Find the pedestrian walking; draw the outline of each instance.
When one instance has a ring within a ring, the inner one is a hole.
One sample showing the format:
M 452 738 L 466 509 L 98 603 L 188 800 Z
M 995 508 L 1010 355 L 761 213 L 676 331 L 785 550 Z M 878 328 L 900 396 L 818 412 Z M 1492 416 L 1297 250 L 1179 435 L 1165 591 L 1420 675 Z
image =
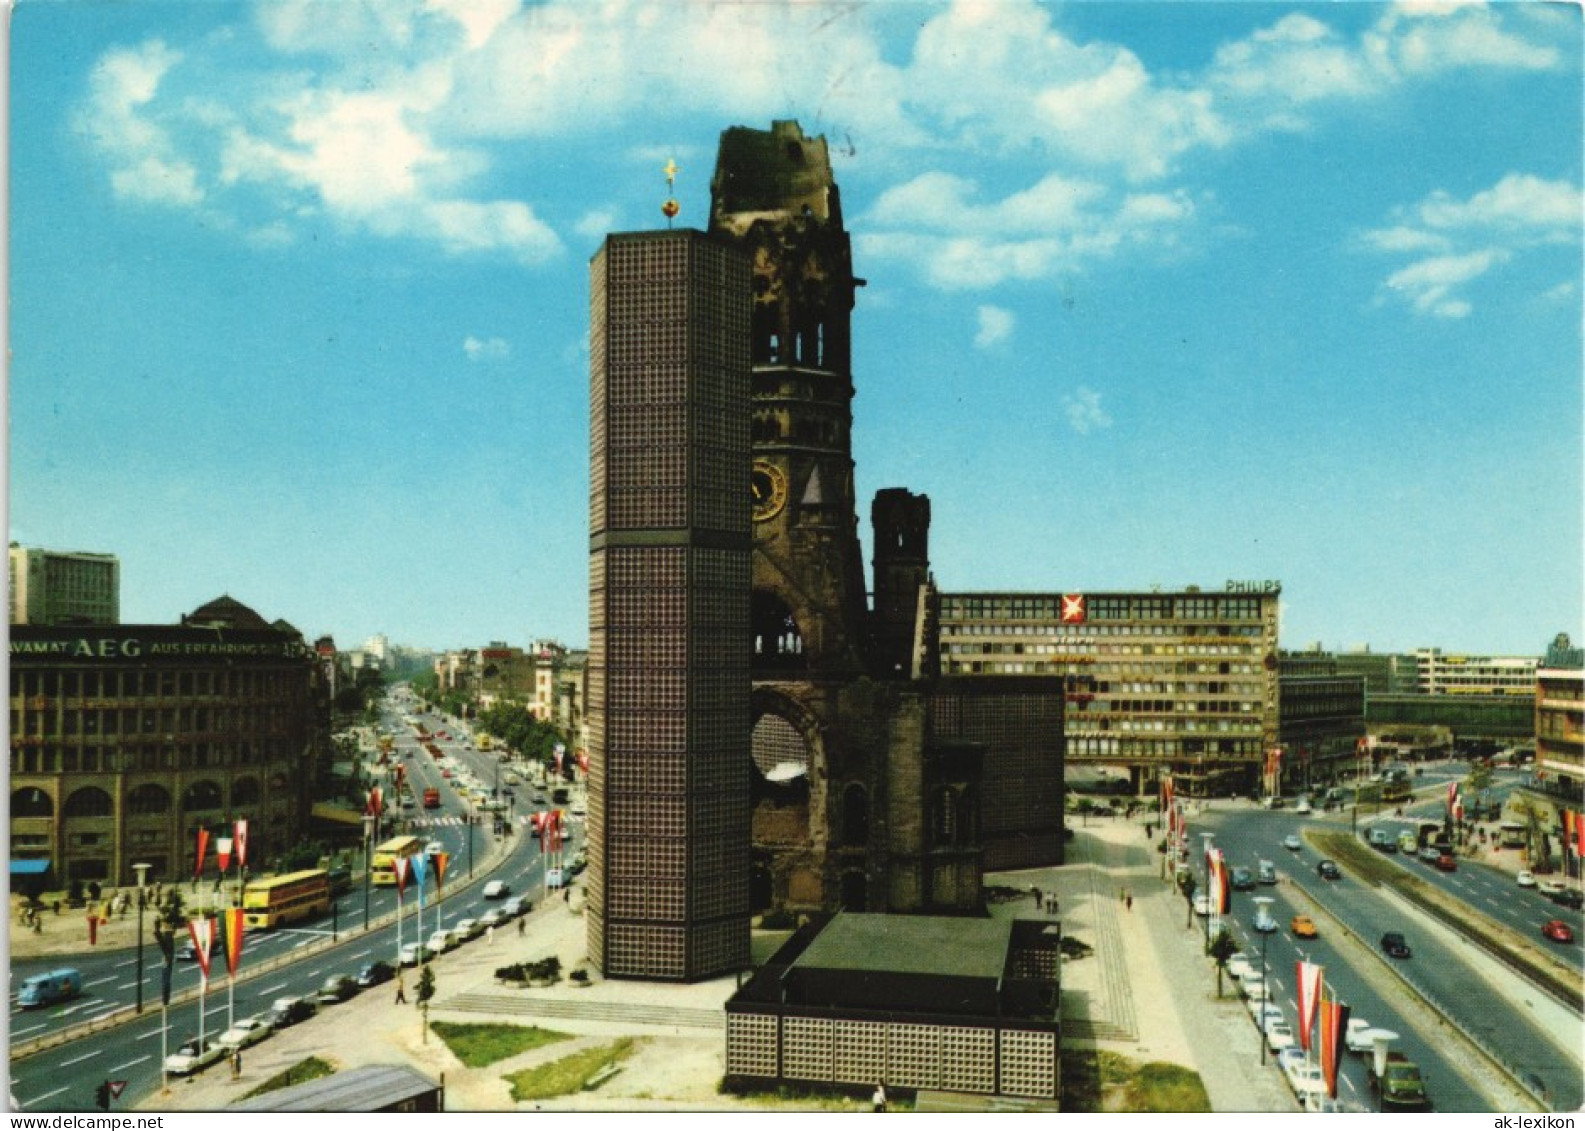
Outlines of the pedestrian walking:
M 491 924 L 486 931 L 487 945 L 493 945 L 495 931 L 495 927 Z
M 405 984 L 404 977 L 399 969 L 396 979 L 396 983 L 395 1004 L 405 1004 L 407 1000 L 405 993 Z
M 520 938 L 524 936 L 526 932 L 526 919 L 520 917 L 517 922 L 517 930 Z
M 1125 906 L 1127 910 L 1131 912 L 1133 898 L 1131 893 L 1125 893 Z
M 1030 890 L 1036 907 L 1039 908 L 1042 902 L 1042 893 L 1040 888 L 1032 885 Z
M 240 1079 L 241 1071 L 242 1058 L 240 1047 L 232 1051 L 230 1060 L 232 1080 Z
M 872 1096 L 872 1106 L 874 1111 L 884 1113 L 887 1109 L 887 1100 L 885 1090 L 883 1084 L 878 1084 Z

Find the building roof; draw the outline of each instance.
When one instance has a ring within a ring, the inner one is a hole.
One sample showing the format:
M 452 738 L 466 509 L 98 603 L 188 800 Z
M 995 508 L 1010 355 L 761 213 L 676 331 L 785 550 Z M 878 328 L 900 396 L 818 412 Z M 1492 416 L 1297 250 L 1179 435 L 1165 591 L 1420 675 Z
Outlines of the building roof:
M 331 1076 L 271 1092 L 233 1104 L 226 1110 L 264 1112 L 368 1112 L 381 1110 L 408 1099 L 433 1092 L 439 1087 L 436 1083 L 404 1065 L 372 1065 L 339 1072 Z
M 220 627 L 244 629 L 269 630 L 271 626 L 261 615 L 227 595 L 222 595 L 182 618 L 182 625 L 192 627 Z
M 791 965 L 791 969 L 818 969 L 1000 979 L 1007 959 L 1013 920 L 849 913 L 839 913 Z

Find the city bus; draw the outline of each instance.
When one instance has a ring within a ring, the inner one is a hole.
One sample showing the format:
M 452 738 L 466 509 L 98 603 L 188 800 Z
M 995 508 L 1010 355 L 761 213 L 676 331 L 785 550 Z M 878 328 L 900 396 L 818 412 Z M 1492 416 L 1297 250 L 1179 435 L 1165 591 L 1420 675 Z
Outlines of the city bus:
M 329 911 L 331 903 L 331 887 L 329 873 L 323 869 L 296 872 L 261 880 L 249 881 L 243 890 L 242 905 L 245 927 L 252 929 L 271 929 L 281 925 L 321 915 Z
M 394 886 L 396 882 L 395 863 L 398 859 L 410 858 L 422 851 L 423 843 L 419 837 L 409 835 L 395 837 L 381 844 L 375 848 L 370 871 L 372 884 L 379 886 Z

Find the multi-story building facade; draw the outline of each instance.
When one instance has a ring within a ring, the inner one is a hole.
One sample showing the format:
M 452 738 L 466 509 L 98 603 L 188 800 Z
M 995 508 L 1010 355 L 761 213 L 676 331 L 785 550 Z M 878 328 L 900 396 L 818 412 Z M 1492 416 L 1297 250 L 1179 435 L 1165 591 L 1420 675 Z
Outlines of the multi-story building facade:
M 1538 669 L 1535 711 L 1535 791 L 1544 797 L 1558 822 L 1557 811 L 1563 808 L 1576 812 L 1585 811 L 1585 649 L 1573 647 L 1567 635 L 1558 635 Z
M 1444 653 L 1440 648 L 1425 648 L 1415 651 L 1417 693 L 1431 695 L 1515 695 L 1529 697 L 1535 695 L 1536 673 L 1541 661 L 1535 656 L 1483 656 Z
M 1406 654 L 1377 653 L 1365 648 L 1336 653 L 1333 657 L 1337 674 L 1343 676 L 1359 676 L 1364 679 L 1367 696 L 1406 694 L 1413 694 L 1418 688 L 1418 665 L 1415 656 Z
M 121 885 L 135 882 L 134 863 L 150 863 L 149 880 L 181 880 L 192 876 L 197 827 L 218 827 L 240 817 L 250 819 L 250 861 L 257 870 L 297 841 L 305 824 L 318 765 L 330 757 L 328 696 L 314 652 L 295 630 L 281 622 L 272 626 L 246 607 L 224 597 L 185 617 L 181 625 L 12 626 L 10 645 L 10 849 L 13 858 L 49 858 L 61 878 Z
M 693 981 L 749 965 L 750 516 L 748 512 L 750 261 L 740 250 L 695 230 L 610 235 L 591 263 L 591 536 L 589 685 L 588 952 L 607 976 Z
M 1196 795 L 1245 792 L 1256 788 L 1267 754 L 1279 745 L 1278 584 L 1231 584 L 1229 591 L 1017 593 L 948 593 L 940 598 L 940 669 L 943 675 L 986 676 L 1033 675 L 1062 677 L 1066 691 L 1066 758 L 1070 764 L 1100 764 L 1126 767 L 1137 792 L 1151 791 L 1162 773 L 1171 773 L 1181 790 Z
M 1279 660 L 1279 746 L 1283 753 L 1280 766 L 1281 783 L 1286 793 L 1329 784 L 1354 771 L 1359 740 L 1365 736 L 1365 677 L 1339 674 L 1336 658 L 1316 653 L 1283 654 Z
M 23 547 L 14 543 L 9 548 L 10 580 L 10 624 L 19 625 L 94 624 L 111 625 L 120 622 L 119 560 L 112 554 L 69 552 Z

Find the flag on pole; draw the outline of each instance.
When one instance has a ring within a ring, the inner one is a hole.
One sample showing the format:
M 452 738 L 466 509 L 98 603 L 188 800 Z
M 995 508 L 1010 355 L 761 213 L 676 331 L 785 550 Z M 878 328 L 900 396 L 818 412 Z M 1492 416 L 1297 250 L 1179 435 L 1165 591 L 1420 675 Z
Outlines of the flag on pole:
M 1217 880 L 1218 914 L 1225 915 L 1231 913 L 1231 898 L 1230 873 L 1222 850 L 1217 849 L 1217 869 L 1216 874 Z
M 201 826 L 196 830 L 196 853 L 193 877 L 195 881 L 201 878 L 206 858 L 210 835 L 208 829 Z
M 1329 1098 L 1336 1099 L 1338 1078 L 1350 1008 L 1341 1002 L 1332 1000 L 1322 1004 L 1320 1013 L 1321 1057 L 1323 1074 Z
M 229 868 L 233 844 L 232 838 L 218 837 L 216 841 L 217 861 L 219 870 L 222 874 Z
M 1322 994 L 1324 975 L 1322 966 L 1300 959 L 1296 963 L 1299 1033 L 1302 1050 L 1308 1053 L 1312 1046 L 1312 1034 L 1316 1013 Z
M 450 857 L 449 854 L 443 852 L 437 854 L 432 858 L 434 867 L 437 889 L 443 885 L 444 877 Z
M 393 864 L 393 868 L 399 901 L 405 889 L 408 877 L 409 859 L 405 857 L 398 857 Z
M 1453 814 L 1459 803 L 1459 787 L 1457 781 L 1449 781 L 1447 789 L 1447 797 L 1446 806 L 1450 815 Z
M 160 930 L 160 924 L 156 923 L 154 937 L 161 951 L 163 959 L 161 989 L 163 1005 L 168 1005 L 170 999 L 174 958 L 174 933 L 169 929 Z
M 207 984 L 210 974 L 212 948 L 215 930 L 215 920 L 211 918 L 194 919 L 188 923 L 190 936 L 194 944 L 203 980 Z
M 224 911 L 226 953 L 228 974 L 234 979 L 236 976 L 243 947 L 244 924 L 244 912 L 242 908 L 232 908 Z
M 246 858 L 248 823 L 247 819 L 237 819 L 235 823 L 234 831 L 236 863 L 239 869 L 246 866 Z
M 427 862 L 428 858 L 426 853 L 417 853 L 411 859 L 411 870 L 421 895 L 425 886 L 427 871 Z

